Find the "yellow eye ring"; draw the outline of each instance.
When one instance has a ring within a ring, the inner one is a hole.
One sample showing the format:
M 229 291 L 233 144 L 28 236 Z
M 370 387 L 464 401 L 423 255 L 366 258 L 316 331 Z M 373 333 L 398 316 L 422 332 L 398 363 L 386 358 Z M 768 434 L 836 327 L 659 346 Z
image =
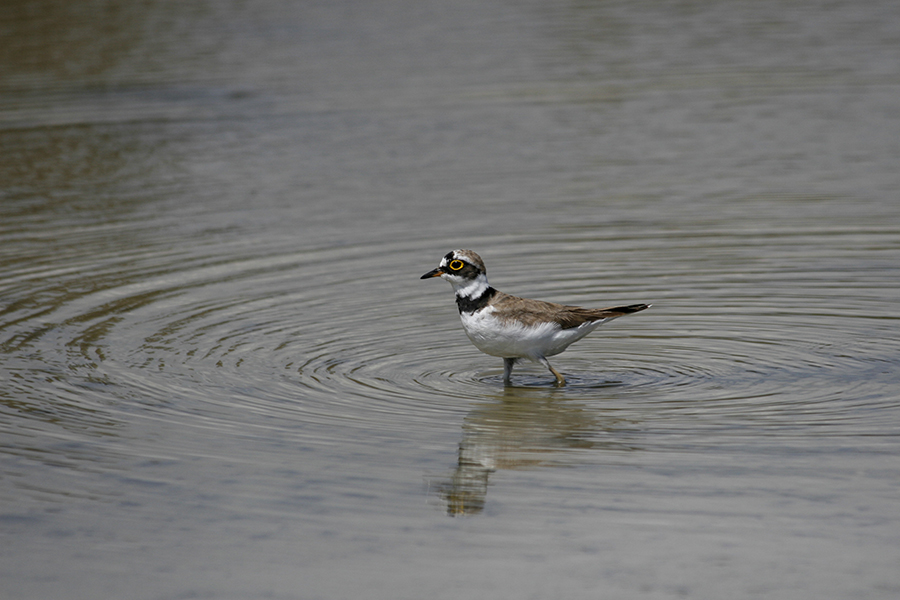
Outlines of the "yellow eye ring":
M 458 260 L 452 260 L 448 265 L 450 269 L 454 271 L 458 271 L 462 269 L 464 267 L 464 263 L 462 261 Z

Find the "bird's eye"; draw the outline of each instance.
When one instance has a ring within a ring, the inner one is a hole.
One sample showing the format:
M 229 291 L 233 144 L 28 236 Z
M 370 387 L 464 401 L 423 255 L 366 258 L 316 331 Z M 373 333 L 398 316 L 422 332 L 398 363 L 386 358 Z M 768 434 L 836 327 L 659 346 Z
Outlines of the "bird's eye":
M 450 269 L 454 271 L 458 271 L 462 269 L 464 267 L 464 263 L 462 261 L 458 260 L 452 260 L 448 265 Z

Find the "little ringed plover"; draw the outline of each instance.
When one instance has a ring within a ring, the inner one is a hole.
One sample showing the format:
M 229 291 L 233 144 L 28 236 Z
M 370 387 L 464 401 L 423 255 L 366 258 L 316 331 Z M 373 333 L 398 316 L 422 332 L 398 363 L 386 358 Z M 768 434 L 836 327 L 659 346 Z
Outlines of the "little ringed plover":
M 555 377 L 557 386 L 564 386 L 567 380 L 548 362 L 547 357 L 557 355 L 601 325 L 618 317 L 647 309 L 651 305 L 641 304 L 595 309 L 591 309 L 517 297 L 498 291 L 488 283 L 485 266 L 481 258 L 472 250 L 458 249 L 450 252 L 443 257 L 438 267 L 423 275 L 421 279 L 440 277 L 448 281 L 454 289 L 462 323 L 467 336 L 478 349 L 486 354 L 504 358 L 504 383 L 509 385 L 513 367 L 519 359 L 526 358 L 547 367 Z

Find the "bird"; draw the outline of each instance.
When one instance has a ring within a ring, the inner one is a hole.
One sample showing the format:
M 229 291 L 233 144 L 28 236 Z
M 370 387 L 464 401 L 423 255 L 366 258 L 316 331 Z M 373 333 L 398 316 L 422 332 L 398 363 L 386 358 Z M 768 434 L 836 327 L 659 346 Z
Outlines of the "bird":
M 556 387 L 566 386 L 566 378 L 549 363 L 548 357 L 559 354 L 601 325 L 618 317 L 643 311 L 652 305 L 636 304 L 596 309 L 591 309 L 513 296 L 493 288 L 488 282 L 485 265 L 479 254 L 467 249 L 457 249 L 449 252 L 442 258 L 438 267 L 422 275 L 420 279 L 439 277 L 449 282 L 453 286 L 463 328 L 470 341 L 483 353 L 504 359 L 503 383 L 509 387 L 514 365 L 522 358 L 543 365 L 554 375 Z

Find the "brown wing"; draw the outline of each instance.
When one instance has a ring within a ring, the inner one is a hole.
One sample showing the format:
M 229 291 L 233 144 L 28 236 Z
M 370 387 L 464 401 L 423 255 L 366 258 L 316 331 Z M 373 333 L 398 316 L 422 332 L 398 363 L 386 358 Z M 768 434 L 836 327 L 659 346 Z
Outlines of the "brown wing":
M 517 297 L 503 293 L 498 291 L 490 304 L 503 311 L 506 318 L 518 321 L 526 325 L 532 325 L 551 320 L 559 322 L 563 329 L 567 329 L 577 327 L 587 322 L 613 318 L 645 310 L 649 305 L 643 304 L 597 309 L 591 309 Z
M 606 319 L 610 319 L 638 312 L 650 307 L 646 304 L 635 304 L 625 306 L 611 307 L 599 309 L 589 309 L 568 306 L 564 307 L 566 310 L 560 322 L 563 329 L 577 327 L 586 322 L 591 322 Z

